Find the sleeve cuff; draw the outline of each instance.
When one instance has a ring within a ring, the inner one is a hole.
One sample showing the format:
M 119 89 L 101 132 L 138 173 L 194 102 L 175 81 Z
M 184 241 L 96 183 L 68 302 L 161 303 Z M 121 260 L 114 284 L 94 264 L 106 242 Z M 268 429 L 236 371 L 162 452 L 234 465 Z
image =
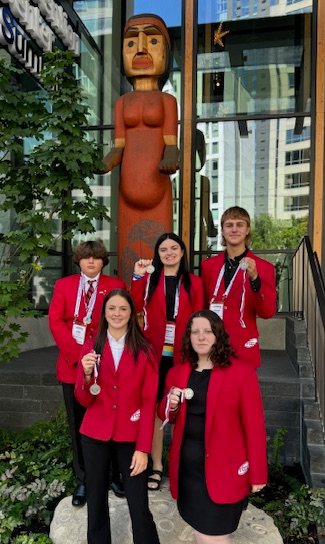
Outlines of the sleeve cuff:
M 262 284 L 259 274 L 255 280 L 250 280 L 251 287 L 254 293 L 258 293 L 259 292 L 261 288 L 261 284 Z

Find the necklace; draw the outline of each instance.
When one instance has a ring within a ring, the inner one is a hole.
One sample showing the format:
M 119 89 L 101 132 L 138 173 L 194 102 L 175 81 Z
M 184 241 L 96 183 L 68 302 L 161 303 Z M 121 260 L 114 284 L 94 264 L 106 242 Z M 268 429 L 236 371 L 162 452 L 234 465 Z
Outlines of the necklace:
M 227 258 L 227 266 L 229 270 L 234 269 L 236 269 L 238 267 L 239 261 L 235 260 L 231 260 L 228 256 Z

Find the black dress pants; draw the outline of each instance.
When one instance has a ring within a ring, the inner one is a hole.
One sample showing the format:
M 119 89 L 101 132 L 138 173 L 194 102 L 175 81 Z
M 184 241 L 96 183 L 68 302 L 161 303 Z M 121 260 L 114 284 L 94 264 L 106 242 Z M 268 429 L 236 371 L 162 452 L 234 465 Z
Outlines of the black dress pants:
M 81 442 L 81 436 L 79 431 L 86 409 L 77 400 L 74 394 L 75 384 L 66 383 L 62 383 L 63 394 L 67 415 L 67 417 L 72 445 L 73 461 L 73 466 L 78 486 L 79 484 L 85 484 L 85 470 Z
M 121 472 L 131 519 L 134 544 L 159 544 L 159 539 L 154 521 L 148 505 L 147 476 L 147 470 L 136 476 L 130 477 L 130 466 L 135 447 L 135 442 L 115 442 L 111 440 L 107 442 L 98 440 L 82 435 L 82 444 L 87 480 L 88 538 L 88 544 L 111 544 L 111 537 L 108 500 L 109 472 L 112 450 L 115 446 L 119 467 Z

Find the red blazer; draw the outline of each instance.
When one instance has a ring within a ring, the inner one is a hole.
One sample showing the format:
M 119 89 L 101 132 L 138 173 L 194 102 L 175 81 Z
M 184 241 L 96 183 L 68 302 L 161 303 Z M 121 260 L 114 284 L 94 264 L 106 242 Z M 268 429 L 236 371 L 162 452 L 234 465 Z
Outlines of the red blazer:
M 144 333 L 156 350 L 158 360 L 160 360 L 162 354 L 165 336 L 166 318 L 166 304 L 164 288 L 164 274 L 162 271 L 156 290 L 146 306 L 147 322 L 147 328 Z M 174 346 L 174 365 L 180 363 L 180 355 L 181 339 L 184 332 L 187 321 L 194 311 L 204 309 L 204 295 L 202 279 L 190 273 L 192 288 L 191 293 L 192 299 L 191 302 L 186 291 L 182 283 L 180 290 L 179 310 L 176 318 L 176 322 Z M 130 293 L 131 293 L 135 302 L 137 312 L 141 312 L 143 309 L 148 274 L 146 274 L 143 279 L 132 280 Z
M 244 498 L 250 491 L 253 484 L 267 484 L 267 478 L 266 435 L 262 402 L 257 375 L 254 368 L 239 361 L 231 359 L 232 365 L 224 370 L 217 368 L 212 370 L 206 399 L 205 448 L 205 464 L 206 484 L 210 498 L 217 503 L 234 503 Z M 178 499 L 178 481 L 180 454 L 186 416 L 186 400 L 176 412 L 170 412 L 170 423 L 175 423 L 169 458 L 169 468 L 170 488 L 173 498 Z M 183 388 L 187 386 L 191 370 L 191 365 L 187 362 L 171 369 L 167 375 L 165 392 L 169 391 L 172 386 Z M 166 395 L 158 405 L 158 414 L 161 419 L 165 419 L 164 413 L 166 402 Z
M 258 339 L 259 335 L 256 322 L 256 316 L 266 319 L 271 318 L 274 314 L 276 310 L 276 296 L 275 273 L 274 266 L 266 261 L 256 256 L 249 250 L 246 256 L 255 259 L 258 273 L 261 279 L 261 290 L 257 293 L 253 292 L 248 276 L 246 274 L 245 291 L 245 304 L 243 318 L 246 328 L 242 327 L 240 323 L 240 307 L 243 288 L 243 272 L 240 270 L 237 276 L 224 304 L 223 320 L 232 345 L 235 350 L 237 355 L 242 361 L 251 363 L 255 368 L 261 365 L 261 359 Z M 205 295 L 205 307 L 208 309 L 210 304 L 220 271 L 224 263 L 225 253 L 203 261 L 201 266 Z M 223 295 L 225 291 L 224 279 L 222 279 L 217 295 L 216 300 L 221 301 Z
M 54 292 L 49 308 L 49 326 L 54 339 L 59 349 L 59 354 L 57 362 L 57 379 L 62 382 L 67 383 L 75 383 L 77 374 L 77 364 L 82 346 L 76 342 L 72 335 L 72 327 L 74 320 L 74 314 L 79 284 L 80 274 L 75 274 L 59 280 L 55 283 Z M 124 281 L 100 274 L 96 299 L 92 317 L 92 323 L 87 326 L 86 339 L 96 335 L 99 322 L 100 310 L 105 296 L 114 288 L 126 288 Z M 78 319 L 81 323 L 86 314 L 85 305 L 81 299 Z
M 149 360 L 145 354 L 141 351 L 136 365 L 131 354 L 125 348 L 116 372 L 113 357 L 108 341 L 102 355 L 97 382 L 102 389 L 96 397 L 88 391 L 94 380 L 85 385 L 83 366 L 79 361 L 77 378 L 75 389 L 75 395 L 80 404 L 87 408 L 80 430 L 81 433 L 95 439 L 106 441 L 112 438 L 116 441 L 123 442 L 129 441 L 136 442 L 136 449 L 147 453 L 151 451 L 153 433 L 156 408 L 156 401 L 158 385 L 158 366 L 156 360 Z M 92 349 L 94 341 L 89 339 L 82 348 L 80 358 Z

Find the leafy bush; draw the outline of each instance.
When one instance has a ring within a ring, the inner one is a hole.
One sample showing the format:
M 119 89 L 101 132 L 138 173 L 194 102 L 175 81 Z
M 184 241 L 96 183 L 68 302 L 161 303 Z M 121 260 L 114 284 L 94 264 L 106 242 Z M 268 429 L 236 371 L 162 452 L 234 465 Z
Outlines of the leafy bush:
M 275 524 L 278 528 L 285 542 L 298 544 L 306 542 L 305 537 L 316 533 L 317 526 L 325 526 L 325 515 L 324 511 L 325 497 L 325 489 L 311 488 L 306 485 L 299 465 L 292 467 L 284 467 L 280 461 L 280 451 L 284 444 L 283 438 L 287 430 L 280 427 L 269 446 L 269 483 L 261 492 L 250 496 L 250 502 L 264 511 L 273 518 Z
M 27 430 L 19 433 L 4 431 L 0 433 L 0 542 L 4 544 L 13 543 L 28 544 L 36 542 L 40 544 L 46 544 L 51 541 L 43 534 L 39 535 L 32 534 L 19 536 L 20 540 L 12 540 L 12 535 L 18 532 L 22 529 L 31 528 L 37 523 L 48 527 L 56 504 L 67 494 L 71 494 L 73 488 L 74 478 L 72 468 L 72 459 L 70 439 L 65 412 L 63 407 L 52 421 L 37 423 Z
M 12 540 L 12 544 L 52 544 L 52 542 L 50 538 L 45 535 L 41 534 L 29 533 L 29 535 L 22 535 L 18 536 Z

